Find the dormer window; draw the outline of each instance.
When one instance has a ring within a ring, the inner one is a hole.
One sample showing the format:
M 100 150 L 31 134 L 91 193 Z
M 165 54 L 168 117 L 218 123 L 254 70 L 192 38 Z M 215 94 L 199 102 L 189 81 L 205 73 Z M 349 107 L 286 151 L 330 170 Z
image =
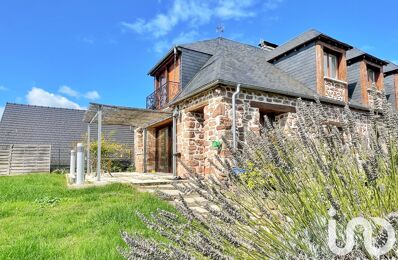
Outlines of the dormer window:
M 368 68 L 367 71 L 368 76 L 368 80 L 369 84 L 374 85 L 376 85 L 376 71 L 374 69 L 370 68 Z
M 325 49 L 324 52 L 324 76 L 330 78 L 334 79 L 338 79 L 338 57 L 336 53 L 329 51 Z

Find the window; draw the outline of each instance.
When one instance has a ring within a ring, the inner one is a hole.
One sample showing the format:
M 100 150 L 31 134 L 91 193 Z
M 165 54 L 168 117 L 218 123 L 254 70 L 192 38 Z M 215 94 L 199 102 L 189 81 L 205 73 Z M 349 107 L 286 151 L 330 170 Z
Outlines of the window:
M 338 57 L 337 55 L 332 53 L 325 50 L 324 53 L 324 76 L 327 77 L 335 79 L 338 79 Z
M 369 84 L 371 84 L 375 85 L 376 83 L 376 71 L 374 69 L 370 68 L 368 68 L 367 71 L 368 76 L 368 80 Z

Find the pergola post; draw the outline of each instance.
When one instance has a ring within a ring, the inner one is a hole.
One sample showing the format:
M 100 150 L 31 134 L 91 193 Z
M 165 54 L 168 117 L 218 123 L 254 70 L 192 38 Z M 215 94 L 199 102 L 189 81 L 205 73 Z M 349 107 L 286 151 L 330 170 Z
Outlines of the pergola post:
M 97 150 L 97 181 L 100 181 L 101 179 L 101 151 L 102 133 L 102 110 L 101 106 L 98 110 L 97 114 L 98 130 L 98 136 L 97 143 L 98 141 Z
M 87 152 L 86 157 L 87 155 L 87 162 L 86 160 L 87 166 L 86 165 L 87 175 L 90 175 L 91 173 L 91 169 L 90 165 L 91 165 L 90 159 L 91 159 L 90 157 L 91 153 L 90 155 L 91 150 L 90 152 L 91 145 L 90 140 L 91 142 L 91 135 L 90 137 L 91 133 L 90 134 L 91 130 L 90 124 L 88 124 L 87 129 Z
M 76 178 L 76 184 L 79 185 L 83 185 L 84 183 L 84 162 L 83 145 L 82 143 L 78 143 L 77 146 L 77 150 L 76 154 L 77 160 L 76 165 L 77 163 Z
M 147 171 L 147 128 L 144 128 L 144 139 L 143 144 L 144 148 L 143 146 L 144 154 L 143 159 L 144 173 L 148 172 Z

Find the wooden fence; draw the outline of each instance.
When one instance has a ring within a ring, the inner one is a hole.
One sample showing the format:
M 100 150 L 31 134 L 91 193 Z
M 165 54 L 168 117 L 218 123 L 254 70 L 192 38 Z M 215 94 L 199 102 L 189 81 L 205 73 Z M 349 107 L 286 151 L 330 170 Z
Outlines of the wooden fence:
M 19 174 L 25 173 L 40 172 L 50 172 L 51 150 L 51 145 L 26 145 L 17 144 L 13 145 L 0 145 L 0 175 Z

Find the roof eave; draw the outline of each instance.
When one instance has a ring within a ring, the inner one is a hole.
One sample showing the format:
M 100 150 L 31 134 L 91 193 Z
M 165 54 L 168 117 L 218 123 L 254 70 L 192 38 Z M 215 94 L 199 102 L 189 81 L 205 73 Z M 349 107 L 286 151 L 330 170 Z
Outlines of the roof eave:
M 320 40 L 325 42 L 330 41 L 328 42 L 333 42 L 341 46 L 344 50 L 348 50 L 353 49 L 353 46 L 347 44 L 343 42 L 339 41 L 324 34 L 320 34 L 296 46 L 295 46 L 288 50 L 284 52 L 279 55 L 268 60 L 270 62 L 272 62 L 290 53 L 296 49 L 297 49 L 317 41 Z
M 147 74 L 147 75 L 154 76 L 155 73 L 164 63 L 174 52 L 174 50 L 176 47 L 178 51 L 180 48 L 180 46 L 176 45 L 175 45 L 159 60 L 159 62 L 154 65 L 155 66 L 151 68 Z
M 314 101 L 316 100 L 316 95 L 313 96 L 301 93 L 295 93 L 287 91 L 280 91 L 273 89 L 267 89 L 263 87 L 259 87 L 253 86 L 246 84 L 241 83 L 241 88 L 243 88 L 261 91 L 269 92 L 271 93 L 284 95 L 296 98 L 301 98 Z M 186 96 L 177 99 L 169 104 L 170 106 L 174 106 L 186 99 L 190 98 L 202 92 L 210 89 L 220 84 L 227 85 L 233 87 L 239 83 L 222 80 L 216 80 L 212 82 L 205 85 L 193 92 Z M 342 101 L 331 99 L 326 97 L 318 96 L 319 100 L 324 103 L 332 104 L 337 105 L 343 107 L 348 104 Z M 365 111 L 369 111 L 369 108 L 365 106 L 355 104 L 351 104 L 349 101 L 348 106 L 351 108 L 360 110 Z
M 384 76 L 389 76 L 394 74 L 398 74 L 398 69 L 394 69 L 386 72 L 384 72 Z
M 350 45 L 335 39 L 327 35 L 323 34 L 322 34 L 317 37 L 320 40 L 324 40 L 331 41 L 341 46 L 342 47 L 344 48 L 342 49 L 348 50 L 353 49 L 353 46 Z
M 363 60 L 369 60 L 367 61 L 373 62 L 379 65 L 384 66 L 388 64 L 389 63 L 376 57 L 372 55 L 365 53 L 364 53 L 357 56 L 353 57 L 349 59 L 347 59 L 347 63 L 351 64 Z

